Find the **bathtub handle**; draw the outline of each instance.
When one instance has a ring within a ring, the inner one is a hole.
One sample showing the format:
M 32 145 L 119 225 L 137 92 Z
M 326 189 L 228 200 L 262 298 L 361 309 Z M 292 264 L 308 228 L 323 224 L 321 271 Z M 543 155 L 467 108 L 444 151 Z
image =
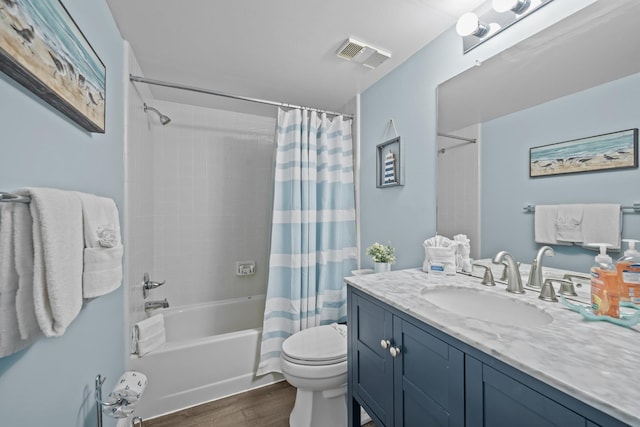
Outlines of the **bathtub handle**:
M 151 281 L 149 277 L 149 274 L 145 272 L 143 278 L 143 298 L 147 299 L 148 293 L 149 291 L 165 284 L 166 281 L 159 282 Z

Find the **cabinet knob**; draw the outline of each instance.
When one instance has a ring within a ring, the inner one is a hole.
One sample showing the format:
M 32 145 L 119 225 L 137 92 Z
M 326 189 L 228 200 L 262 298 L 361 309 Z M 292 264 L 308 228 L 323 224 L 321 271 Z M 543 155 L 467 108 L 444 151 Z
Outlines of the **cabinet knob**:
M 401 352 L 400 348 L 398 347 L 391 347 L 389 350 L 390 353 L 393 358 L 397 357 Z
M 383 340 L 385 339 L 381 340 L 380 344 L 383 349 L 385 349 L 389 348 L 391 344 L 389 340 Z

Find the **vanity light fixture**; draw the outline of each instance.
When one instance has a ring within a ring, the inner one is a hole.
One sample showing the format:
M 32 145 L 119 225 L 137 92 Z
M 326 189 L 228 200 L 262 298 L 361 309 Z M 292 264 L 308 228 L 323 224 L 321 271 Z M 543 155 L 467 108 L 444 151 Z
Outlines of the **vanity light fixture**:
M 491 9 L 479 16 L 473 12 L 466 13 L 459 18 L 456 27 L 456 31 L 463 39 L 463 52 L 465 54 L 482 43 L 490 39 L 512 25 L 554 0 L 492 0 L 492 9 Z
M 461 16 L 458 21 L 456 26 L 456 30 L 459 35 L 464 36 L 471 36 L 482 37 L 486 35 L 489 31 L 489 26 L 479 20 L 478 15 L 472 12 L 468 12 Z
M 531 0 L 492 0 L 492 6 L 495 11 L 501 13 L 511 11 L 516 14 L 522 14 L 528 9 L 531 4 Z

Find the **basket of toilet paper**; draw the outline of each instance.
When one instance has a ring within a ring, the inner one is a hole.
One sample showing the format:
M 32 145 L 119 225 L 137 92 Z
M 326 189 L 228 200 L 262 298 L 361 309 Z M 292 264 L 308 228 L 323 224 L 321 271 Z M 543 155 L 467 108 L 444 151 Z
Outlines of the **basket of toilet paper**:
M 422 269 L 425 272 L 437 275 L 453 275 L 457 272 L 466 272 L 470 273 L 472 269 L 472 261 L 470 257 L 470 241 L 465 234 L 459 234 L 450 239 L 444 236 L 438 235 L 425 240 L 423 244 L 425 252 L 425 257 Z

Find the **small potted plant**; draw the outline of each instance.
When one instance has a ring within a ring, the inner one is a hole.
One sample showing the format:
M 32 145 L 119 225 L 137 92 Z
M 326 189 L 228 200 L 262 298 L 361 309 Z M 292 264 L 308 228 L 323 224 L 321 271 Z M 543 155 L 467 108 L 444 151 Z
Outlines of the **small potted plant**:
M 367 255 L 373 258 L 374 264 L 375 272 L 386 272 L 391 270 L 391 266 L 395 261 L 395 250 L 390 244 L 386 245 L 381 244 L 377 242 L 367 248 Z

